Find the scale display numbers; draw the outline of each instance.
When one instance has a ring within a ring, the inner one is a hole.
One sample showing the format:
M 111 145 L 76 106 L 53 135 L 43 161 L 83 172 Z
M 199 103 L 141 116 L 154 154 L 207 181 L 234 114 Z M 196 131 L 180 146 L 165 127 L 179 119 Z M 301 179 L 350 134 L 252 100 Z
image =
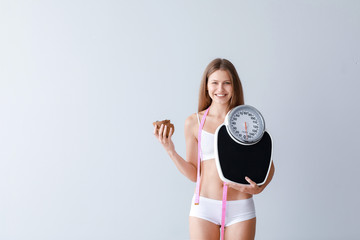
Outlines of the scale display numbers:
M 225 122 L 227 129 L 231 136 L 240 142 L 246 144 L 253 144 L 259 141 L 263 135 L 265 130 L 265 123 L 263 118 L 261 114 L 258 110 L 251 106 L 247 105 L 240 105 L 231 110 L 226 117 Z

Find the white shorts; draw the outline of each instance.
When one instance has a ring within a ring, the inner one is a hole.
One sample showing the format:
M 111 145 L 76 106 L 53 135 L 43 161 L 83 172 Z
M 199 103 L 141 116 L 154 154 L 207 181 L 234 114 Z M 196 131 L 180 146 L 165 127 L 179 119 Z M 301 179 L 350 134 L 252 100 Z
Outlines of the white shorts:
M 200 196 L 199 205 L 194 204 L 195 197 L 193 197 L 192 202 L 191 208 L 189 216 L 197 217 L 211 222 L 218 225 L 221 225 L 222 209 L 222 201 L 203 197 Z M 252 197 L 248 199 L 229 201 L 227 201 L 226 212 L 225 227 L 239 222 L 248 220 L 256 217 L 255 211 L 255 207 L 254 202 Z

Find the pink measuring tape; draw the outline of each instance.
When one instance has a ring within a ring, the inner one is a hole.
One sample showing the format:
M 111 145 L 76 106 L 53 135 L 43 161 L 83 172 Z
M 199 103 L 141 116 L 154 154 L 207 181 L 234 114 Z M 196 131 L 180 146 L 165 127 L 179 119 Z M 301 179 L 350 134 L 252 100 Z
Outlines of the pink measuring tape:
M 208 113 L 210 108 L 208 108 L 205 112 L 203 116 L 199 127 L 198 138 L 198 156 L 197 173 L 197 177 L 196 190 L 195 201 L 195 205 L 197 205 L 199 204 L 200 186 L 200 169 L 202 156 L 201 145 L 201 133 L 205 120 L 206 117 Z
M 197 175 L 196 191 L 195 198 L 195 205 L 199 205 L 200 191 L 200 169 L 202 156 L 201 145 L 201 134 L 205 121 L 205 119 L 208 113 L 210 108 L 208 108 L 205 112 L 203 116 L 199 127 L 198 136 L 198 154 Z M 227 183 L 224 182 L 223 190 L 222 205 L 221 229 L 221 240 L 224 240 L 224 229 L 226 214 L 226 209 L 227 193 L 228 187 Z

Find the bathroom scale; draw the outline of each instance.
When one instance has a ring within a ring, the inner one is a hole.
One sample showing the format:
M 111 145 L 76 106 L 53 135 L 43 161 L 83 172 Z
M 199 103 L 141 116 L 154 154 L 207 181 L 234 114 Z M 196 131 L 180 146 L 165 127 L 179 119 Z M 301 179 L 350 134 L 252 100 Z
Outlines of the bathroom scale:
M 215 153 L 215 160 L 218 173 L 222 181 L 227 182 L 232 182 L 240 184 L 249 185 L 245 178 L 246 176 L 260 186 L 265 183 L 269 173 L 272 161 L 272 140 L 270 134 L 266 131 L 264 118 L 257 109 L 249 105 L 239 105 L 228 112 L 223 123 L 217 129 L 215 133 L 214 145 Z

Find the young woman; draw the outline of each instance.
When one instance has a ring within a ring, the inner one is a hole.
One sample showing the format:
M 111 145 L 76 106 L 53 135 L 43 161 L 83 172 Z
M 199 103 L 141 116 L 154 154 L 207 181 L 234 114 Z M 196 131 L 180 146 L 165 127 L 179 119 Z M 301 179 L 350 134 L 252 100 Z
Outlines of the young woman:
M 195 113 L 191 115 L 185 120 L 186 160 L 176 153 L 173 143 L 171 139 L 172 133 L 171 129 L 168 137 L 166 137 L 166 127 L 162 125 L 158 131 L 154 127 L 154 134 L 163 146 L 173 161 L 180 172 L 192 181 L 197 182 L 198 135 L 199 127 L 202 118 L 208 108 L 209 108 L 201 134 L 201 146 L 202 156 L 200 168 L 201 172 L 200 202 L 199 206 L 194 204 L 194 196 L 190 212 L 189 221 L 190 236 L 192 240 L 218 240 L 220 236 L 221 215 L 222 207 L 223 184 L 217 172 L 214 154 L 214 133 L 218 126 L 223 123 L 226 115 L 233 107 L 244 104 L 244 100 L 242 86 L 239 77 L 235 68 L 231 62 L 225 59 L 214 59 L 206 68 L 203 75 L 200 88 L 198 109 L 199 113 Z M 255 208 L 252 196 L 263 191 L 272 179 L 274 172 L 274 165 L 272 164 L 267 180 L 264 185 L 259 186 L 250 179 L 246 179 L 251 185 L 228 184 L 229 188 L 227 195 L 227 205 L 225 227 L 225 239 L 230 240 L 253 240 L 255 236 L 256 221 Z

